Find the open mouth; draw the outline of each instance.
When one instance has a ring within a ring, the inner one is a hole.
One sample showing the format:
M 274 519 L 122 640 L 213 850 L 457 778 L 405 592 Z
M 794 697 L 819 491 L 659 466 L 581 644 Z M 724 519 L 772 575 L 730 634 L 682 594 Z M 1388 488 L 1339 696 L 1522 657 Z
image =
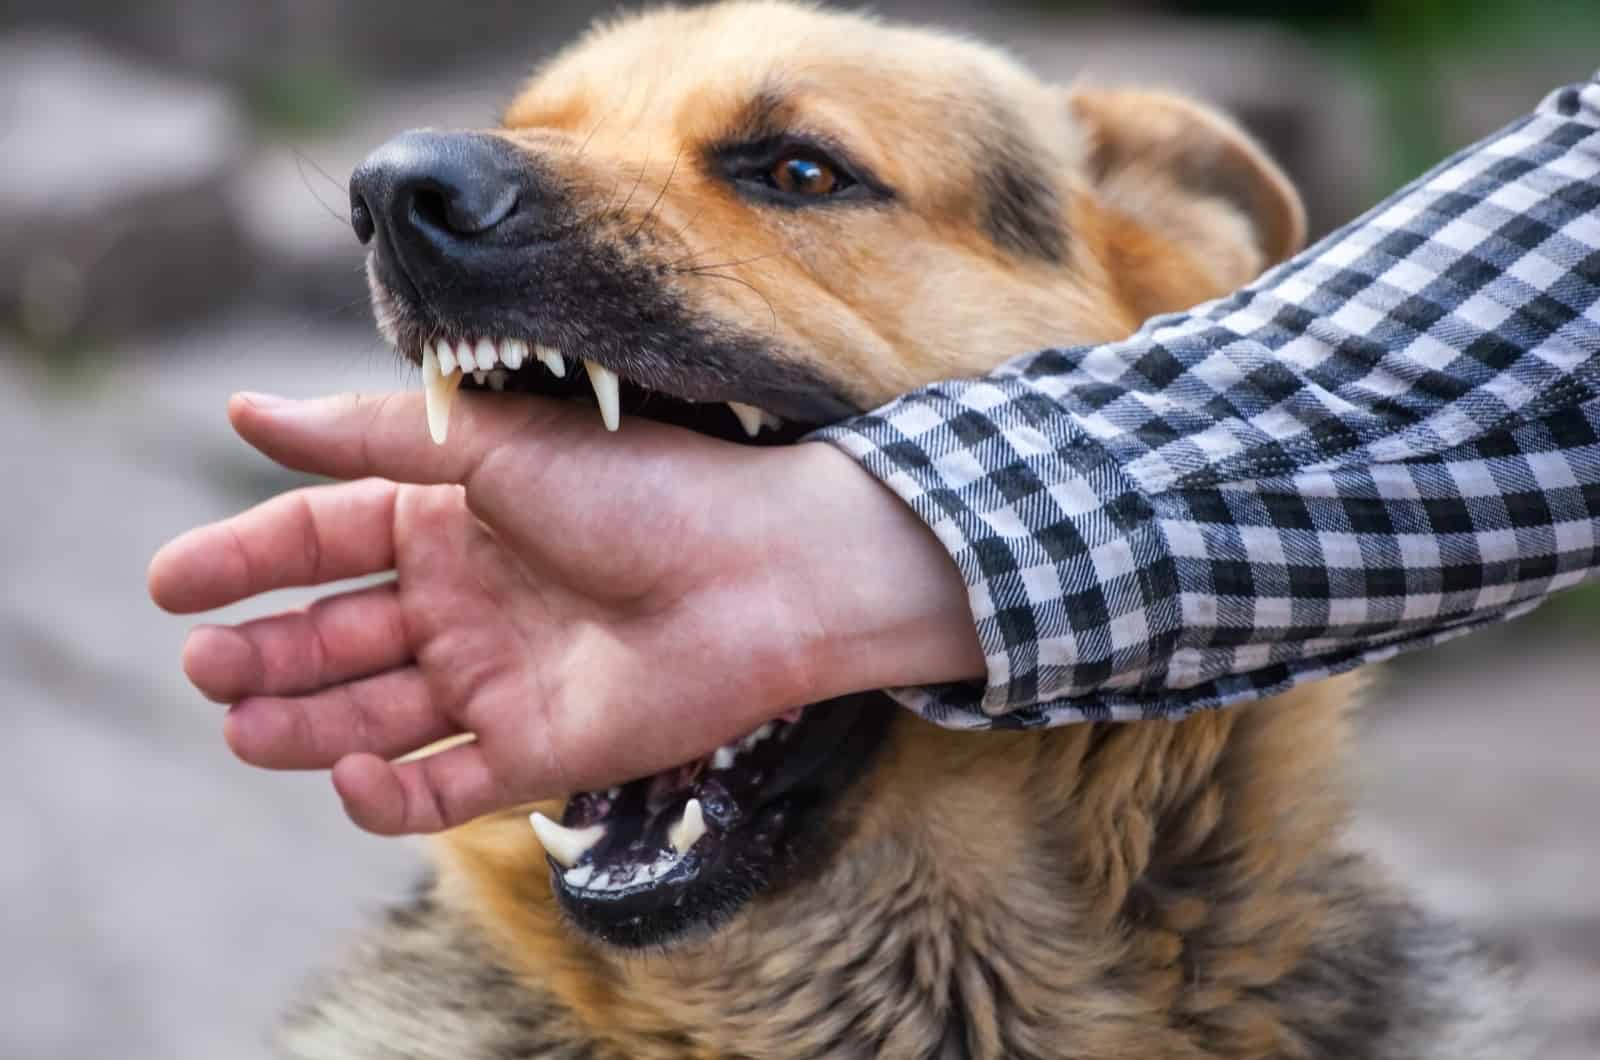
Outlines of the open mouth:
M 630 948 L 662 943 L 689 930 L 715 928 L 754 895 L 777 883 L 797 865 L 814 864 L 843 836 L 839 824 L 828 820 L 827 807 L 861 770 L 879 742 L 891 716 L 876 696 L 863 694 L 799 709 L 694 762 L 602 792 L 581 792 L 570 797 L 559 824 L 535 813 L 531 821 L 552 865 L 555 893 L 569 916 L 583 929 L 611 944 Z
M 607 430 L 618 431 L 624 413 L 685 427 L 726 440 L 758 444 L 784 444 L 796 441 L 821 424 L 788 423 L 761 408 L 736 401 L 708 402 L 686 400 L 627 381 L 609 368 L 587 359 L 575 362 L 551 346 L 519 338 L 441 337 L 422 342 L 420 353 L 430 435 L 437 444 L 445 444 L 455 396 L 462 386 L 593 401 Z
M 550 864 L 554 893 L 567 915 L 582 930 L 612 945 L 634 948 L 665 943 L 690 931 L 716 928 L 755 895 L 780 885 L 800 867 L 817 863 L 844 832 L 827 810 L 863 769 L 880 742 L 894 713 L 884 696 L 866 693 L 798 708 L 696 761 L 615 788 L 572 794 L 558 823 L 536 813 L 530 820 Z M 691 400 L 633 382 L 593 360 L 568 358 L 553 347 L 530 339 L 437 335 L 408 344 L 411 360 L 421 362 L 429 431 L 436 444 L 446 444 L 454 399 L 463 387 L 593 403 L 607 429 L 618 430 L 625 416 L 640 416 L 742 444 L 771 445 L 795 442 L 822 424 L 788 421 L 737 399 Z

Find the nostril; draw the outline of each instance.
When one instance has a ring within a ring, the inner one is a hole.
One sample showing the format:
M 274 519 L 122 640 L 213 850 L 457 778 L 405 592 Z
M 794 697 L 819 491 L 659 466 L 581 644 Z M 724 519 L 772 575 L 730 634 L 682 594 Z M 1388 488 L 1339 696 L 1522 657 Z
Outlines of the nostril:
M 419 185 L 411 191 L 409 209 L 411 223 L 460 237 L 474 237 L 484 234 L 499 225 L 515 212 L 518 198 L 516 188 L 510 185 L 495 187 L 476 185 L 456 187 L 442 187 L 430 181 Z
M 460 234 L 464 234 L 456 224 L 451 223 L 451 211 L 445 195 L 434 188 L 419 188 L 413 193 L 411 205 L 413 217 L 426 226 Z
M 351 205 L 351 225 L 361 245 L 365 246 L 370 242 L 375 233 L 376 227 L 371 211 L 364 199 L 358 198 Z
M 417 132 L 404 134 L 375 150 L 352 175 L 350 185 L 350 220 L 359 241 L 379 247 L 380 259 L 418 269 L 431 268 L 434 261 L 463 251 L 467 244 L 495 245 L 520 238 L 505 222 L 518 213 L 540 214 L 538 197 L 519 203 L 524 187 L 530 187 L 526 166 L 510 146 L 494 137 L 472 134 Z

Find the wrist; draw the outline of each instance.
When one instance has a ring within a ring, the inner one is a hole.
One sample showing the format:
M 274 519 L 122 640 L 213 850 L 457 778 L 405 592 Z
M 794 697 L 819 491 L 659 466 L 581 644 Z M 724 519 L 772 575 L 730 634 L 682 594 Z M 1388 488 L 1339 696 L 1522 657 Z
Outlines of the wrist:
M 985 665 L 962 576 L 944 546 L 908 505 L 843 452 L 826 443 L 806 443 L 777 452 L 784 465 L 769 477 L 778 498 L 773 509 L 781 514 L 770 535 L 793 629 L 798 631 L 796 671 L 805 687 L 796 691 L 799 701 L 814 701 L 871 689 L 983 679 Z

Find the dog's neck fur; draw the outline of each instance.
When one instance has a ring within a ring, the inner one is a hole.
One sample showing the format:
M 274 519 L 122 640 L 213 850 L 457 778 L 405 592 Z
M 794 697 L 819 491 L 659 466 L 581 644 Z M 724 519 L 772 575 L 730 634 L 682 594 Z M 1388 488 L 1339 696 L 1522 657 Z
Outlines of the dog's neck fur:
M 1386 892 L 1335 840 L 1344 815 L 1336 777 L 1345 690 L 1322 685 L 1252 708 L 1163 723 L 988 736 L 951 735 L 905 719 L 871 777 L 840 811 L 854 832 L 820 874 L 755 904 L 731 928 L 701 942 L 650 956 L 612 954 L 576 939 L 558 918 L 543 860 L 520 821 L 487 821 L 450 838 L 438 883 L 418 914 L 392 923 L 359 977 L 367 992 L 329 995 L 292 1025 L 296 1035 L 337 1022 L 399 1035 L 421 1017 L 435 1036 L 443 1020 L 471 1027 L 445 1051 L 399 1051 L 402 1056 L 782 1057 L 1377 1058 L 1432 1056 L 1449 1034 L 1453 1058 L 1514 1056 L 1481 978 L 1439 932 Z M 431 955 L 439 995 L 420 1007 L 414 982 L 400 1012 L 359 1014 L 396 992 L 369 988 L 377 969 L 403 962 L 409 934 Z M 1028 819 L 1027 831 L 974 828 L 961 817 Z M 1017 784 L 994 784 L 996 761 L 1019 773 Z M 1421 972 L 1435 961 L 1455 978 L 1430 982 Z M 438 954 L 448 948 L 462 965 L 458 982 Z M 987 785 L 962 783 L 981 762 Z M 514 1055 L 489 1048 L 502 1039 L 517 1043 Z

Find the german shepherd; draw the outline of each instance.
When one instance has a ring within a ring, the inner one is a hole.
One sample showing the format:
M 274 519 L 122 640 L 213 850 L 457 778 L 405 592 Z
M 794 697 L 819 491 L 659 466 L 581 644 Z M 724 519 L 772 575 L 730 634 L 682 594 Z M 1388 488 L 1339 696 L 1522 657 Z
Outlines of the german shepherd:
M 933 1058 L 1503 1060 L 1525 1055 L 1503 972 L 1387 887 L 1369 863 L 1340 846 L 1346 811 L 1339 775 L 1355 678 L 1337 678 L 1249 706 L 1181 720 L 977 734 L 939 730 L 874 694 L 810 706 L 680 769 L 543 808 L 536 836 L 526 809 L 477 821 L 438 840 L 435 874 L 316 985 L 279 1028 L 281 1053 L 298 1058 L 593 1058 Z M 379 328 L 425 374 L 432 430 L 443 439 L 457 385 L 594 401 L 610 427 L 636 413 L 749 444 L 781 444 L 931 381 L 979 374 L 1030 350 L 1121 339 L 1152 314 L 1186 308 L 1239 287 L 1302 244 L 1303 210 L 1287 178 L 1233 122 L 1200 104 L 1162 92 L 1046 85 L 1000 53 L 963 38 L 775 0 L 736 0 L 711 6 L 656 10 L 601 26 L 541 69 L 490 130 L 409 133 L 381 148 L 352 178 L 354 224 L 365 241 Z

